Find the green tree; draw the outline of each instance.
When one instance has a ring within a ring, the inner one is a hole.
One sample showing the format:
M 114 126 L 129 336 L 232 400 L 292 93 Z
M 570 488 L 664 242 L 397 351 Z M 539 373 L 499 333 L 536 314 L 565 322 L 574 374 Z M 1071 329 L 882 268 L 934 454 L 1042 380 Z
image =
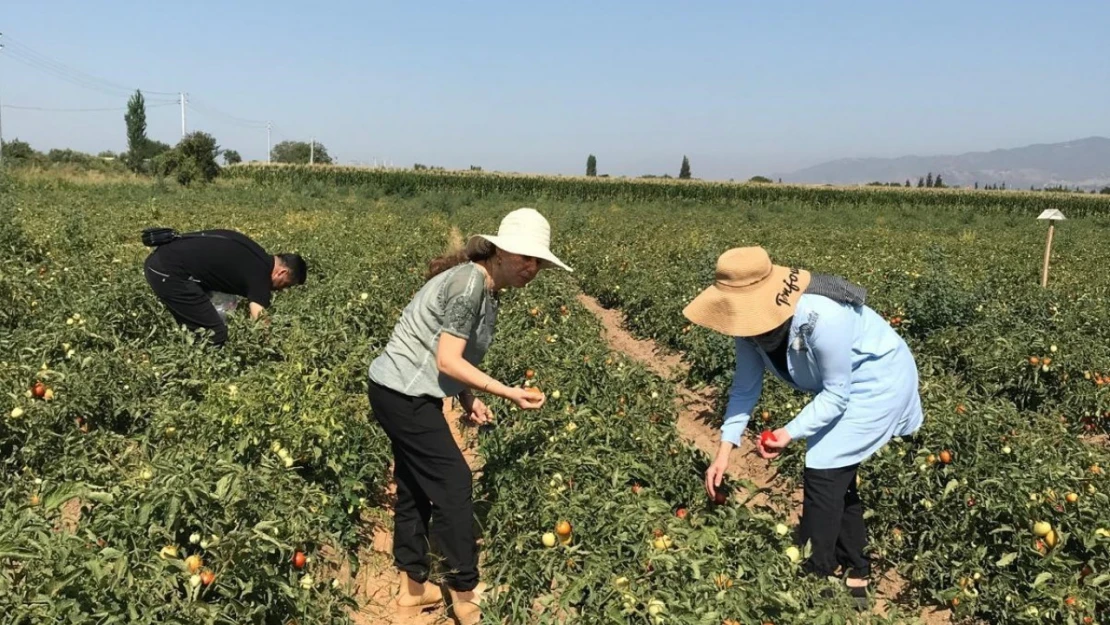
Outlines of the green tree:
M 753 183 L 773 183 L 773 181 L 765 176 L 758 175 L 750 178 L 748 182 Z
M 275 162 L 284 163 L 305 164 L 309 163 L 310 151 L 312 154 L 313 162 L 319 164 L 332 164 L 332 158 L 328 155 L 326 147 L 321 143 L 315 142 L 313 147 L 308 142 L 294 141 L 283 141 L 272 147 L 271 154 L 271 160 Z
M 591 176 L 589 177 L 597 176 L 597 168 L 596 157 L 592 154 L 590 154 L 587 159 L 586 172 L 586 176 Z
M 909 187 L 911 187 L 911 184 L 909 179 L 906 179 L 905 182 L 904 186 L 908 188 Z
M 917 185 L 918 188 L 922 188 L 925 187 L 925 179 L 919 177 L 919 179 Z
M 231 165 L 243 162 L 242 161 L 242 157 L 236 150 L 228 150 L 224 151 L 223 155 L 224 159 L 226 165 Z
M 128 149 L 126 161 L 128 167 L 134 171 L 138 171 L 142 169 L 144 159 L 148 157 L 148 140 L 146 136 L 146 127 L 145 100 L 140 90 L 136 90 L 135 94 L 129 99 L 125 116 Z
M 46 160 L 53 163 L 77 163 L 81 164 L 88 163 L 92 158 L 90 155 L 70 149 L 51 149 L 46 156 Z
M 2 151 L 2 156 L 5 161 L 9 160 L 19 162 L 24 162 L 32 160 L 36 157 L 36 153 L 29 143 L 16 138 L 10 141 L 5 141 L 0 147 Z
M 933 186 L 936 188 L 944 188 L 944 183 L 942 182 L 942 178 L 939 172 L 934 180 Z
M 933 177 L 931 172 L 929 172 L 925 180 L 925 187 L 930 188 L 934 187 L 934 182 Z
M 153 158 L 172 149 L 170 145 L 160 141 L 148 139 L 143 149 L 143 158 Z
M 684 154 L 678 178 L 683 179 L 691 179 L 691 173 L 690 166 L 688 158 Z
M 206 133 L 198 131 L 187 135 L 171 150 L 159 155 L 153 159 L 155 173 L 162 176 L 173 176 L 180 184 L 189 185 L 195 182 L 211 182 L 220 174 L 220 168 L 217 162 L 220 150 L 214 137 Z

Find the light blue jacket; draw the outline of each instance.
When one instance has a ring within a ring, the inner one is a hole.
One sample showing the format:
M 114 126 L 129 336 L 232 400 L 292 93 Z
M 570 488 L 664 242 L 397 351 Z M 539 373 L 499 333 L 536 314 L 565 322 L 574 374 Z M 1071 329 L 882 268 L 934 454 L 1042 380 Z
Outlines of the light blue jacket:
M 859 463 L 868 458 L 895 436 L 906 436 L 918 431 L 923 421 L 916 364 L 905 342 L 880 316 L 867 306 L 857 307 L 814 294 L 803 294 L 799 300 L 789 334 L 786 360 L 793 387 L 816 395 L 785 428 L 794 440 L 807 439 L 806 467 L 817 469 L 839 468 Z M 742 434 L 761 395 L 764 370 L 770 370 L 781 380 L 790 383 L 773 365 L 765 352 L 749 339 L 737 338 L 735 342 L 736 368 L 722 427 L 722 439 L 739 446 Z

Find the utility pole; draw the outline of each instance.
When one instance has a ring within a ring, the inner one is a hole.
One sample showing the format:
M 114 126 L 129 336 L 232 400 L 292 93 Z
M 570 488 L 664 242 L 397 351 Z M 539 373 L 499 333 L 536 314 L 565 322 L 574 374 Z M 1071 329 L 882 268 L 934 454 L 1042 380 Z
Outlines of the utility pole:
M 0 98 L 0 167 L 4 166 L 3 165 L 3 144 L 2 121 L 2 98 Z M 2 43 L 0 43 L 0 52 L 1 54 L 4 48 Z M 0 33 L 0 37 L 2 37 L 2 33 Z
M 310 161 L 309 163 L 310 165 L 314 163 L 314 137 L 310 139 Z
M 272 122 L 267 121 L 267 163 L 271 163 L 271 153 L 272 149 L 271 144 L 271 138 Z
M 181 126 L 182 138 L 184 138 L 186 134 L 186 112 L 187 94 L 183 92 L 179 92 L 180 99 L 181 113 Z

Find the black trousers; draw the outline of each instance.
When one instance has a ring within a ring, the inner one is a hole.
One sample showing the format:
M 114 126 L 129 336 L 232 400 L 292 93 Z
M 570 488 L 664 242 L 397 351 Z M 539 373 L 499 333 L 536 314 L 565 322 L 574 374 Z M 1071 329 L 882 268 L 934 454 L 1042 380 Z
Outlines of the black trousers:
M 397 488 L 394 515 L 394 565 L 418 582 L 427 580 L 430 570 L 429 537 L 433 538 L 448 567 L 447 584 L 459 593 L 471 590 L 478 584 L 478 548 L 474 531 L 472 473 L 452 435 L 443 413 L 443 402 L 440 398 L 407 396 L 370 381 L 368 394 L 374 416 L 391 440 L 395 466 L 394 475 Z
M 207 329 L 214 333 L 210 341 L 217 345 L 225 344 L 228 336 L 227 326 L 219 315 L 211 301 L 210 296 L 198 283 L 186 277 L 174 275 L 164 270 L 159 263 L 156 252 L 148 256 L 144 264 L 144 274 L 153 291 L 170 311 L 178 323 L 192 330 Z
M 856 483 L 859 464 L 847 467 L 831 469 L 805 469 L 803 505 L 798 538 L 801 547 L 811 541 L 811 555 L 804 568 L 808 572 L 818 576 L 825 577 L 833 575 L 839 565 L 852 578 L 867 579 L 870 574 L 870 561 L 866 554 L 867 532 L 863 516 L 863 508 Z

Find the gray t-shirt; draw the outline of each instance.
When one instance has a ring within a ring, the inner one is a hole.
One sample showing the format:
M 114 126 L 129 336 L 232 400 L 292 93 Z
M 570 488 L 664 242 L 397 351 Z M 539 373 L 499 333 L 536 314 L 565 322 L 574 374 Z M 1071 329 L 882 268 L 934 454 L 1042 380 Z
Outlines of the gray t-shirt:
M 486 288 L 485 272 L 473 262 L 467 262 L 447 270 L 429 279 L 405 308 L 384 350 L 371 364 L 369 370 L 370 379 L 380 385 L 410 396 L 446 397 L 465 391 L 465 385 L 439 372 L 435 361 L 440 333 L 446 333 L 468 340 L 462 358 L 476 366 L 480 364 L 493 339 L 499 302 Z

